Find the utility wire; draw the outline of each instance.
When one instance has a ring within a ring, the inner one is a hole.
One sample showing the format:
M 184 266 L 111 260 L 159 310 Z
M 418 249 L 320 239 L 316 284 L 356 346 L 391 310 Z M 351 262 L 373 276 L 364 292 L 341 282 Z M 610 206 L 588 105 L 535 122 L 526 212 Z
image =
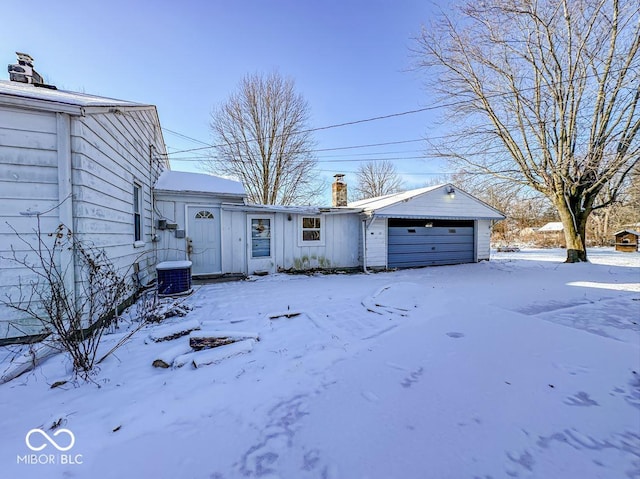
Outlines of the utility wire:
M 466 99 L 455 101 L 442 103 L 422 108 L 383 115 L 357 120 L 339 123 L 299 131 L 300 135 L 301 134 L 355 125 L 370 122 L 410 115 L 445 108 L 462 106 L 474 103 L 476 99 Z M 195 148 L 177 151 L 171 154 L 175 154 L 214 148 L 225 146 L 231 146 L 250 143 L 257 140 L 250 139 L 227 144 L 211 145 Z M 498 93 L 485 95 L 486 98 L 498 98 L 511 96 L 513 92 L 500 92 Z M 573 79 L 585 79 L 597 77 L 598 73 L 596 72 Z M 535 91 L 536 86 L 520 89 L 520 91 Z M 574 80 L 568 79 L 560 83 L 567 83 Z M 625 68 L 621 68 L 613 72 L 621 71 Z M 206 143 L 199 140 L 195 140 L 202 144 Z
M 442 108 L 460 106 L 471 103 L 476 100 L 462 100 L 411 110 L 346 122 L 340 123 L 304 130 L 299 133 L 304 133 L 324 130 L 359 124 L 435 110 Z M 405 140 L 364 145 L 357 145 L 311 150 L 309 152 L 335 151 L 407 143 L 438 139 L 456 138 L 460 138 L 461 134 L 448 135 L 419 139 Z M 195 148 L 175 151 L 166 154 L 166 156 L 189 152 L 215 148 L 228 145 L 223 144 L 214 145 L 167 128 L 161 127 L 162 130 L 180 137 L 206 146 Z M 211 158 L 208 156 L 198 157 L 168 158 L 174 161 L 191 161 Z M 497 98 L 511 95 L 511 92 L 502 92 L 487 96 L 493 98 Z M 231 144 L 245 144 L 256 140 L 245 140 Z M 587 78 L 597 76 L 593 73 L 584 76 L 583 78 Z M 532 90 L 537 87 L 522 88 L 522 91 Z

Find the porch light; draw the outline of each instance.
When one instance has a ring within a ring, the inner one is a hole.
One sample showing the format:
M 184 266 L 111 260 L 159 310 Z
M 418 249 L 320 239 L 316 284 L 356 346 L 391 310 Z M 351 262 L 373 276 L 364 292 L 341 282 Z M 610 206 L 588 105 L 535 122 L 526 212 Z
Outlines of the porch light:
M 455 189 L 451 186 L 450 186 L 446 189 L 446 193 L 450 196 L 449 197 L 453 199 L 455 196 Z

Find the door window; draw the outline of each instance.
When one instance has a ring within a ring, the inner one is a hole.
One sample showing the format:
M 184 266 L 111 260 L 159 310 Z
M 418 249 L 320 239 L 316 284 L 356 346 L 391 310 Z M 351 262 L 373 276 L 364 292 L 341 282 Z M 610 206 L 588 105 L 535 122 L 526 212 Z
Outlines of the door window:
M 214 218 L 213 214 L 210 211 L 204 210 L 197 212 L 195 216 L 196 219 L 214 219 Z
M 252 258 L 269 257 L 271 256 L 270 247 L 271 249 L 271 236 L 270 219 L 266 218 L 251 219 Z

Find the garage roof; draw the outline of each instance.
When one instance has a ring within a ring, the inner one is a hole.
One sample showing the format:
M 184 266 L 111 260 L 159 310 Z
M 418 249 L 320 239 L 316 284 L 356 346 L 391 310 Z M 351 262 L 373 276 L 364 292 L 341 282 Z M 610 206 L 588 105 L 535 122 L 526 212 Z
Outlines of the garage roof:
M 500 220 L 505 218 L 504 214 L 471 195 L 451 184 L 442 184 L 354 202 L 348 205 L 352 208 L 362 208 L 364 213 L 373 216 L 395 218 L 467 219 L 483 219 Z M 455 190 L 453 195 L 449 193 L 451 189 Z

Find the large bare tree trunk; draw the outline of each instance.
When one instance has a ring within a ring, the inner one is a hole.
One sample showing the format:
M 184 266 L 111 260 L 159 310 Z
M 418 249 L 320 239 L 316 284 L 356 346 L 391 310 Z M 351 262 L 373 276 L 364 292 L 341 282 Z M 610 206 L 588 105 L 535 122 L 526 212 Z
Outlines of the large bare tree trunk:
M 586 226 L 588 215 L 583 211 L 577 208 L 573 208 L 571 202 L 560 196 L 555 199 L 555 205 L 563 225 L 564 234 L 567 252 L 566 262 L 571 263 L 588 261 L 586 247 Z

